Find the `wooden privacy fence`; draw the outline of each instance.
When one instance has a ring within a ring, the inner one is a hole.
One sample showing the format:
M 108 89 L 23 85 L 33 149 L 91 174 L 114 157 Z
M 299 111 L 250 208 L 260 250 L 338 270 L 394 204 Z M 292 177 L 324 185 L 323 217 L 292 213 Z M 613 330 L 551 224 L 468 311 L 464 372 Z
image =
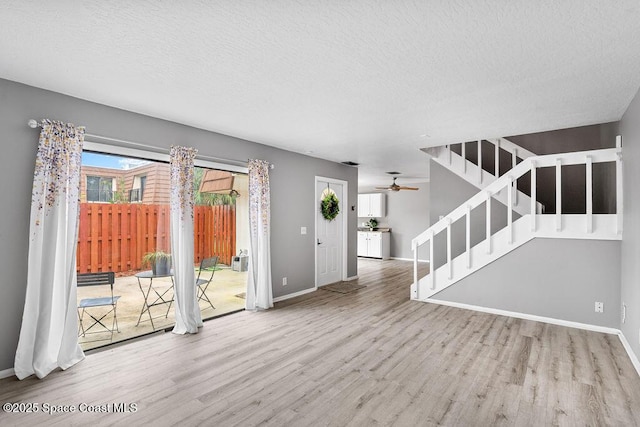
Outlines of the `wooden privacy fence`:
M 77 256 L 77 269 L 79 273 L 109 271 L 120 272 L 150 268 L 142 265 L 142 259 L 145 253 L 160 250 L 170 252 L 170 205 L 126 204 L 80 203 L 80 211 L 79 234 Z M 235 205 L 218 205 L 214 206 L 194 206 L 194 255 L 197 264 L 204 258 L 218 255 L 221 263 L 230 265 L 236 249 L 235 244 L 236 227 L 235 220 Z

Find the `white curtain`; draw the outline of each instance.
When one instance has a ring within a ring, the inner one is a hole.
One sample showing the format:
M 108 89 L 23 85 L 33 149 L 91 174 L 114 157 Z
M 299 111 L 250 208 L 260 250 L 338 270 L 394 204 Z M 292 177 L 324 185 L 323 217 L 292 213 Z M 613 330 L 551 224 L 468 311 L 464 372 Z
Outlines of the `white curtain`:
M 84 128 L 55 121 L 43 120 L 35 166 L 30 221 L 30 235 L 26 295 L 22 323 L 14 365 L 15 374 L 20 380 L 34 374 L 41 379 L 58 367 L 65 369 L 84 359 L 84 354 L 78 343 L 78 329 L 76 287 L 76 256 L 79 210 L 79 189 L 82 147 L 84 139 Z
M 248 165 L 249 177 L 249 205 L 250 227 L 250 248 L 246 300 L 246 310 L 267 309 L 273 307 L 270 253 L 270 197 L 269 174 L 269 163 L 262 160 L 250 160 Z
M 196 333 L 203 324 L 196 294 L 194 263 L 193 176 L 194 161 L 197 149 L 177 146 L 172 146 L 170 152 L 171 211 L 170 225 L 172 261 L 174 273 L 175 325 L 172 332 L 177 334 Z

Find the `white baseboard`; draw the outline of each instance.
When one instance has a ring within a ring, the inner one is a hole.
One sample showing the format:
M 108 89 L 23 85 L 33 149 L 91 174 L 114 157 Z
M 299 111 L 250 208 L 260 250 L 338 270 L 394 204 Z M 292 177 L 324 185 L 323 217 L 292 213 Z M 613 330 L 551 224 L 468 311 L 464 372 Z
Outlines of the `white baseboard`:
M 359 276 L 357 275 L 349 277 L 348 277 L 342 281 L 351 281 L 359 279 Z
M 639 376 L 640 376 L 640 362 L 635 354 L 632 349 L 631 346 L 626 338 L 622 332 L 621 330 L 618 335 L 631 361 Z
M 409 261 L 414 261 L 414 259 L 412 258 L 391 257 L 390 257 L 390 259 L 394 260 Z M 429 260 L 422 259 L 418 259 L 418 262 L 422 263 L 426 263 L 429 264 Z
M 7 369 L 0 371 L 0 379 L 7 378 L 15 375 L 15 372 L 13 368 L 8 368 L 10 369 Z
M 626 351 L 637 373 L 640 377 L 640 362 L 625 337 L 621 330 L 614 328 L 588 324 L 541 316 L 479 306 L 435 299 L 430 298 L 423 300 L 426 302 L 487 313 L 535 321 L 586 330 L 604 333 L 617 335 Z
M 467 304 L 429 298 L 423 301 L 442 305 L 488 313 L 493 314 L 529 320 L 581 329 L 604 333 L 619 335 L 621 330 L 615 328 L 600 326 L 565 320 L 542 316 L 510 311 Z
M 311 288 L 307 289 L 289 294 L 274 298 L 273 301 L 274 303 L 297 297 L 302 295 L 316 291 L 316 288 Z

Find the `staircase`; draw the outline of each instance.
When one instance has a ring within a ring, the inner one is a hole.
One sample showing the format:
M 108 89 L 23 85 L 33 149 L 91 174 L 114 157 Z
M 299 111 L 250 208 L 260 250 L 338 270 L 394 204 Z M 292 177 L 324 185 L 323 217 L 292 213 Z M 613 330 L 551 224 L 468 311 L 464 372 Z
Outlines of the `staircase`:
M 617 137 L 617 148 L 538 156 L 520 152 L 525 157 L 508 172 L 501 176 L 480 174 L 478 166 L 465 160 L 467 166 L 461 165 L 462 156 L 454 155 L 448 147 L 437 152 L 433 150 L 439 162 L 451 155 L 452 163 L 457 162 L 458 176 L 476 174 L 476 186 L 491 180 L 481 191 L 412 240 L 412 248 L 414 252 L 414 282 L 411 287 L 411 299 L 423 301 L 522 245 L 534 238 L 552 238 L 614 240 L 622 240 L 622 180 L 621 137 Z M 616 214 L 593 214 L 593 164 L 614 162 L 616 172 Z M 585 166 L 586 205 L 584 214 L 562 214 L 562 166 L 581 165 Z M 537 169 L 555 167 L 555 189 L 556 213 L 543 214 L 536 199 L 539 189 L 536 182 Z M 504 197 L 507 208 L 507 224 L 495 233 L 491 229 L 491 208 L 494 198 L 500 194 Z M 485 239 L 471 247 L 471 211 L 478 208 L 486 210 Z M 452 224 L 460 220 L 465 220 L 465 251 L 452 259 Z M 442 233 L 446 233 L 446 262 L 434 269 L 434 239 Z M 429 244 L 430 273 L 422 278 L 418 278 L 418 248 Z M 530 172 L 531 188 L 531 197 L 520 194 L 513 183 Z M 524 203 L 516 204 L 516 198 L 522 199 L 526 196 L 529 206 L 524 210 Z M 520 217 L 514 220 L 514 212 L 520 213 Z M 503 149 L 505 140 L 499 140 Z
M 485 139 L 492 147 L 494 162 L 493 170 L 489 171 L 483 165 L 483 147 L 482 140 L 477 141 L 477 164 L 467 159 L 468 149 L 468 143 L 461 143 L 461 154 L 455 153 L 450 145 L 422 149 L 436 162 L 478 188 L 483 189 L 500 177 L 500 164 L 501 152 L 505 151 L 510 154 L 511 161 L 510 168 L 516 167 L 518 160 L 523 160 L 535 156 L 535 154 L 523 148 L 504 138 L 494 138 L 492 139 Z M 530 197 L 517 189 L 514 193 L 513 208 L 520 216 L 529 213 Z M 495 199 L 506 205 L 507 201 L 506 193 L 500 192 L 493 195 Z M 537 213 L 543 213 L 544 207 L 539 202 L 536 206 Z

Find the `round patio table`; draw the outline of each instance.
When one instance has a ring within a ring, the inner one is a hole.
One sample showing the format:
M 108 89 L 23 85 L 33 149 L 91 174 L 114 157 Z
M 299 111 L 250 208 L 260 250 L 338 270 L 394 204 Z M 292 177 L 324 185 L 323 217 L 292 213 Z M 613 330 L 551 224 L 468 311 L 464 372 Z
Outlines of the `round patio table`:
M 153 329 L 155 330 L 155 328 L 150 310 L 151 307 L 168 304 L 168 307 L 165 316 L 166 319 L 167 317 L 173 301 L 173 291 L 174 287 L 173 272 L 166 274 L 155 274 L 150 270 L 134 274 L 138 281 L 139 287 L 143 295 L 144 300 L 140 315 L 136 327 L 140 324 L 142 316 L 145 312 L 147 313 Z M 153 279 L 171 277 L 171 285 L 165 289 L 154 286 Z M 148 286 L 143 286 L 143 281 L 140 279 L 148 279 Z M 171 291 L 170 295 L 166 294 Z

